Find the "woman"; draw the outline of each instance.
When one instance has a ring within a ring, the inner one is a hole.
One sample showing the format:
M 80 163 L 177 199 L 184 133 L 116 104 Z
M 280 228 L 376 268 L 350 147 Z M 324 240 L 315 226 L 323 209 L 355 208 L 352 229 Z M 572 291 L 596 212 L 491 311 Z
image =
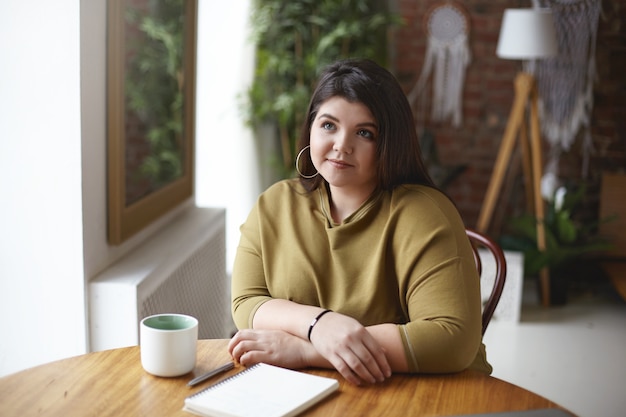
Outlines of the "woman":
M 324 71 L 312 97 L 300 139 L 301 152 L 295 163 L 301 178 L 281 181 L 264 191 L 241 229 L 241 238 L 234 265 L 232 283 L 232 307 L 234 320 L 240 330 L 230 341 L 229 350 L 234 359 L 245 365 L 264 362 L 290 368 L 333 367 L 354 384 L 382 382 L 394 372 L 434 373 L 459 371 L 469 367 L 491 373 L 481 338 L 481 313 L 479 279 L 463 222 L 451 201 L 435 188 L 422 162 L 411 109 L 401 87 L 388 71 L 369 60 L 346 60 L 333 64 Z

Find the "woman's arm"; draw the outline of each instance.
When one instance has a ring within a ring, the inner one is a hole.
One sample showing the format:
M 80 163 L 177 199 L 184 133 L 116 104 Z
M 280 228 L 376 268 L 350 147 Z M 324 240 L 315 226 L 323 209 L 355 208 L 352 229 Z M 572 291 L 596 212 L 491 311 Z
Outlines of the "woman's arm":
M 311 333 L 311 343 L 306 340 L 312 320 L 324 309 L 317 307 L 302 305 L 284 299 L 276 299 L 266 302 L 258 308 L 253 321 L 254 331 L 246 330 L 238 333 L 233 339 L 229 347 L 231 354 L 242 363 L 273 360 L 276 364 L 324 367 L 334 367 L 349 381 L 358 384 L 365 382 L 371 383 L 382 381 L 394 371 L 403 372 L 408 369 L 401 339 L 396 324 L 382 324 L 366 328 L 353 318 L 333 312 L 324 315 L 314 326 Z M 277 331 L 286 333 L 262 333 L 261 331 Z M 300 340 L 289 340 L 288 334 Z M 277 344 L 282 345 L 282 350 L 277 350 Z

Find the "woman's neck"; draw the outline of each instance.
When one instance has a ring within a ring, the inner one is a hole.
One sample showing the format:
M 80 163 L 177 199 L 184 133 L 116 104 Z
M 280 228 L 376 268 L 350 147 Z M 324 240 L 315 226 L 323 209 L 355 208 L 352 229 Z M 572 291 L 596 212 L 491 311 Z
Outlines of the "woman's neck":
M 329 196 L 331 216 L 335 223 L 340 223 L 360 208 L 363 204 L 373 193 L 373 189 L 369 190 L 363 189 L 361 188 L 357 190 L 348 190 L 341 187 L 335 187 L 329 186 Z

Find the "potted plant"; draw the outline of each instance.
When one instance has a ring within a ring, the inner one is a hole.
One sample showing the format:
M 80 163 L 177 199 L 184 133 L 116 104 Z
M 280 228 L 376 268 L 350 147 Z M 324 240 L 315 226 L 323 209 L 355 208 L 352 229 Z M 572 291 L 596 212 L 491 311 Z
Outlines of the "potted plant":
M 509 233 L 502 236 L 500 240 L 501 246 L 505 249 L 519 251 L 524 254 L 524 270 L 526 276 L 537 277 L 542 268 L 548 268 L 550 273 L 550 301 L 553 306 L 567 303 L 567 292 L 569 279 L 573 276 L 580 262 L 589 261 L 589 257 L 611 248 L 611 244 L 596 233 L 598 224 L 609 219 L 585 221 L 576 213 L 585 196 L 586 186 L 582 185 L 573 190 L 562 187 L 557 189 L 553 197 L 548 200 L 544 221 L 546 241 L 546 250 L 540 251 L 537 247 L 537 219 L 534 215 L 526 214 L 511 219 L 508 224 Z

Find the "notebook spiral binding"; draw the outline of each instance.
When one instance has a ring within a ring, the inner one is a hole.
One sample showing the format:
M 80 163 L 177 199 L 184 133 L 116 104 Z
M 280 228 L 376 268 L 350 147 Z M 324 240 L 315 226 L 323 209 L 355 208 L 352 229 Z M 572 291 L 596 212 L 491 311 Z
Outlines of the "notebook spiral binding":
M 242 371 L 228 377 L 192 395 L 186 398 L 192 399 L 191 398 L 197 397 L 208 391 L 215 389 L 224 384 L 230 381 L 238 378 L 260 366 L 258 363 Z

